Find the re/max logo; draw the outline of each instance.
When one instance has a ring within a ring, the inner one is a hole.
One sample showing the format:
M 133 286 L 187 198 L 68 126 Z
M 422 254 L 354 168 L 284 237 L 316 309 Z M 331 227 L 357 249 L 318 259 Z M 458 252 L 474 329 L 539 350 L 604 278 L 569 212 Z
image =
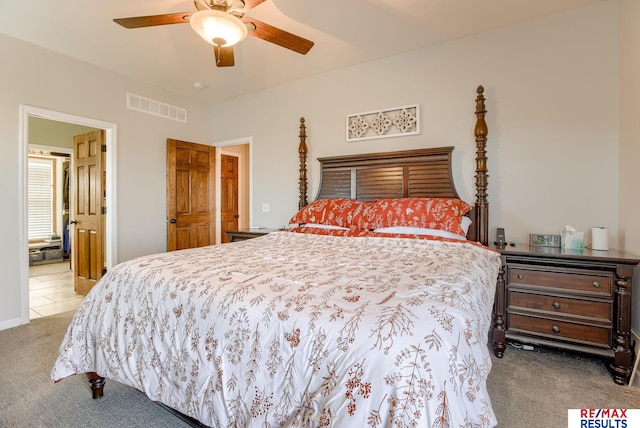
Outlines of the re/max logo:
M 627 409 L 580 409 L 580 417 L 593 419 L 594 418 L 627 418 L 626 411 L 627 413 Z
M 595 408 L 588 409 L 568 409 L 568 428 L 635 428 L 640 427 L 640 409 L 593 409 Z

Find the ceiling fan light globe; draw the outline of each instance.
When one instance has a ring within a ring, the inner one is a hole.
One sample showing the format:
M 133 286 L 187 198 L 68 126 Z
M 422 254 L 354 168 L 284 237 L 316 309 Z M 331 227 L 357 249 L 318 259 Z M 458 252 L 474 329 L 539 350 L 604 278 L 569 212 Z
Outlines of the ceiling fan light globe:
M 248 31 L 244 22 L 238 18 L 225 12 L 217 10 L 200 10 L 192 15 L 189 21 L 192 28 L 197 34 L 210 44 L 221 47 L 225 47 L 232 46 L 247 37 Z M 223 45 L 217 44 L 221 41 L 225 41 Z

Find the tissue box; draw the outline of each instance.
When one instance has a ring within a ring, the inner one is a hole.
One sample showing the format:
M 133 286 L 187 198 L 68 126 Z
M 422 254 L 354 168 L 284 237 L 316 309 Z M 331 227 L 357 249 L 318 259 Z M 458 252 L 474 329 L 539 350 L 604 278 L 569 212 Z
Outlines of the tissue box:
M 584 249 L 584 232 L 574 231 L 565 231 L 567 230 L 561 232 L 561 248 L 568 249 L 573 249 L 580 250 Z

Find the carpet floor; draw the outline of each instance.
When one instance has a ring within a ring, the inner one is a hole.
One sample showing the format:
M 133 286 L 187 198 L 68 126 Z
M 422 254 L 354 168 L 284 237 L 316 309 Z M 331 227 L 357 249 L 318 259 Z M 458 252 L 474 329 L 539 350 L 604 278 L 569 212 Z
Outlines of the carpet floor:
M 55 384 L 50 381 L 49 374 L 73 311 L 36 319 L 27 325 L 0 331 L 0 427 L 188 427 L 184 421 L 163 407 L 151 401 L 135 389 L 108 380 L 105 389 L 105 397 L 93 401 L 85 376 L 73 376 Z M 603 362 L 567 353 L 526 351 L 509 348 L 502 359 L 494 359 L 488 385 L 493 407 L 501 428 L 567 427 L 567 408 L 640 408 L 640 388 L 615 385 Z
M 133 388 L 111 381 L 107 381 L 104 398 L 93 401 L 86 377 L 82 375 L 73 376 L 54 384 L 50 379 L 50 373 L 65 332 L 75 311 L 71 311 L 32 320 L 30 324 L 0 331 L 0 427 L 32 428 L 49 427 L 71 428 L 80 427 L 189 427 L 186 423 Z

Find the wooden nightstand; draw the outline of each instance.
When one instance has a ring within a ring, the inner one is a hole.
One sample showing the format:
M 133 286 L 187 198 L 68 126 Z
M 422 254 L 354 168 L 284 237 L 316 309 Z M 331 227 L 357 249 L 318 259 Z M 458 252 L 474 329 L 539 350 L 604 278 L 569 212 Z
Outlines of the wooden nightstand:
M 277 229 L 272 229 L 262 228 L 260 229 L 248 229 L 230 230 L 224 231 L 228 236 L 230 242 L 236 242 L 254 238 L 265 235 Z
M 625 384 L 629 381 L 633 363 L 633 354 L 630 343 L 631 315 L 631 295 L 633 270 L 640 260 L 619 251 L 566 250 L 555 248 L 529 246 L 525 244 L 495 248 L 502 253 L 502 268 L 499 274 L 494 305 L 493 344 L 496 356 L 502 357 L 508 341 L 547 346 L 594 355 L 611 360 L 610 368 L 616 383 Z

